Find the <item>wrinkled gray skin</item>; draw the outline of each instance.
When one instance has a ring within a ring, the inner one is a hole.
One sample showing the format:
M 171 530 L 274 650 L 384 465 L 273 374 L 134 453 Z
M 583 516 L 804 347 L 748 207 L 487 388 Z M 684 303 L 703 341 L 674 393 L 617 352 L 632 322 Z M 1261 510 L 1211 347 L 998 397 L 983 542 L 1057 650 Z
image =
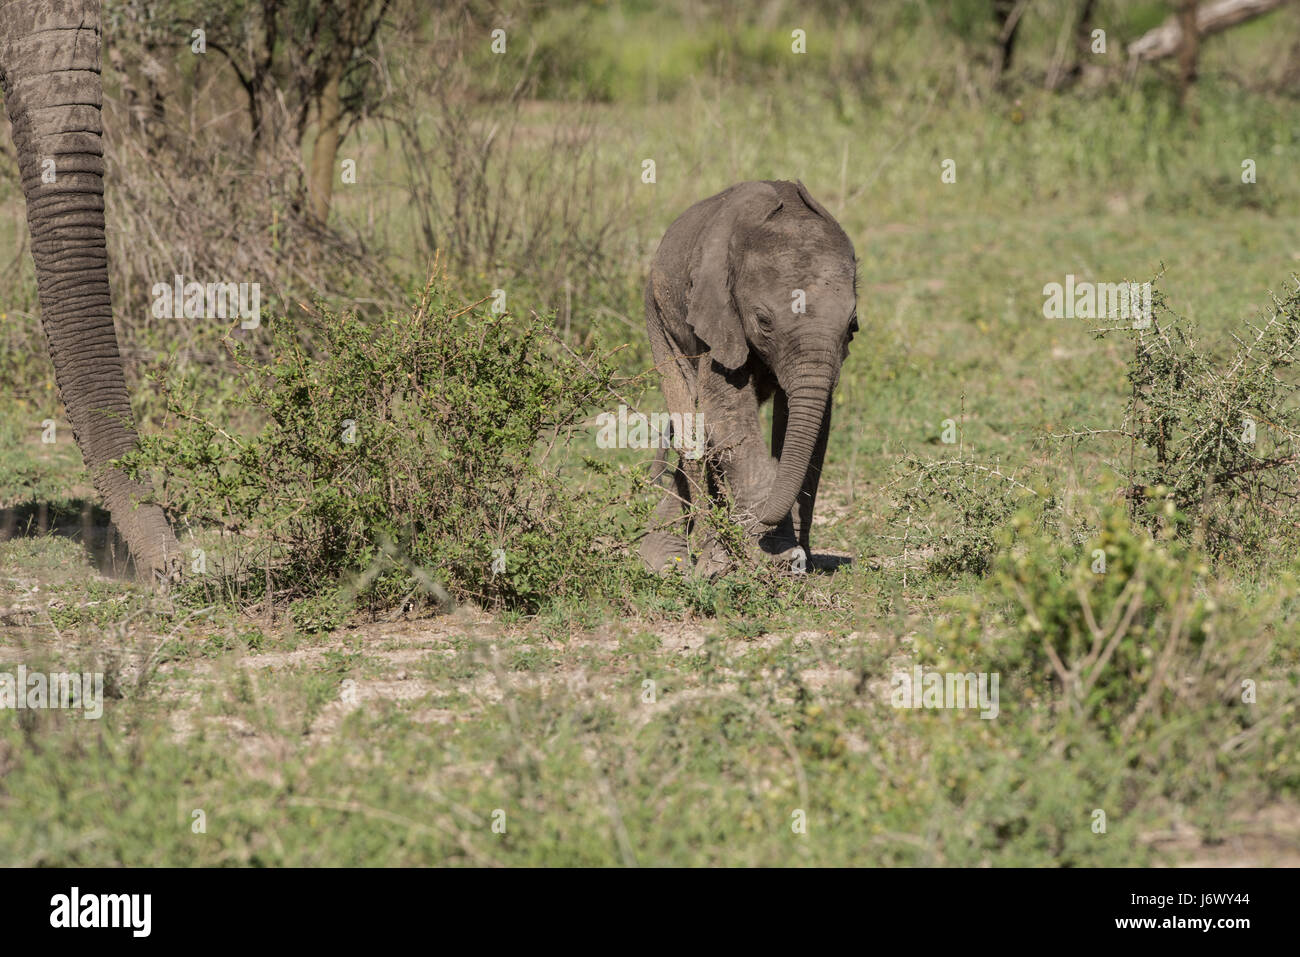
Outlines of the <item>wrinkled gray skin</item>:
M 97 488 L 142 574 L 169 582 L 179 575 L 180 547 L 159 506 L 134 504 L 150 490 L 107 464 L 133 447 L 137 441 L 112 315 L 108 277 L 103 195 L 102 88 L 100 69 L 100 8 L 97 0 L 0 0 L 0 84 L 12 129 L 27 207 L 42 319 L 60 391 L 77 442 Z M 55 182 L 42 182 L 43 163 L 54 160 Z
M 768 554 L 791 558 L 797 544 L 810 559 L 809 534 L 831 421 L 830 399 L 856 328 L 855 254 L 851 241 L 829 213 L 811 197 L 801 182 L 744 182 L 688 208 L 667 230 L 654 260 L 646 290 L 647 325 L 669 412 L 703 414 L 707 449 L 702 460 L 680 457 L 676 470 L 666 470 L 663 454 L 657 462 L 658 479 L 665 491 L 640 550 L 645 563 L 658 572 L 688 565 L 687 504 L 727 487 L 752 539 Z M 696 570 L 710 575 L 727 567 L 725 558 L 713 542 L 701 548 Z M 761 432 L 759 409 L 770 398 L 774 403 L 771 452 Z M 795 289 L 805 291 L 806 307 L 802 315 L 793 309 Z

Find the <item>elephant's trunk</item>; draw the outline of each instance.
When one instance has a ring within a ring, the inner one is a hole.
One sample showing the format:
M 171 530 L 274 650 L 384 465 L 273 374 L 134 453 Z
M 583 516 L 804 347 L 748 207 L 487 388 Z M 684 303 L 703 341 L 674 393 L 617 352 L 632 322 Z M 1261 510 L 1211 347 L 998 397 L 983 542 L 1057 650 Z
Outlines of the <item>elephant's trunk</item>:
M 790 383 L 787 392 L 787 422 L 777 476 L 768 498 L 759 511 L 758 520 L 765 525 L 777 525 L 791 512 L 805 479 L 814 448 L 816 444 L 838 368 L 838 353 L 831 347 L 811 353 L 805 352 L 796 375 Z
M 0 0 L 0 82 L 12 128 L 27 207 L 42 319 L 60 391 L 76 440 L 95 483 L 139 567 L 172 576 L 179 568 L 180 547 L 159 506 L 134 504 L 151 490 L 107 464 L 133 447 L 137 440 L 112 315 L 108 277 L 104 209 L 99 0 Z

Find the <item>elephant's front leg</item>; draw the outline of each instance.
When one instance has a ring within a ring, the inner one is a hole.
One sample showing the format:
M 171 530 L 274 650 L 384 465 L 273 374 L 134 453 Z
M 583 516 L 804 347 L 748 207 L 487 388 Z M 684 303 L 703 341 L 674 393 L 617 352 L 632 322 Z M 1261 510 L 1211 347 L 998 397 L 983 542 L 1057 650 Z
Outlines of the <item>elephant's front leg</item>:
M 789 519 L 774 527 L 760 526 L 755 517 L 769 495 L 777 477 L 778 461 L 769 451 L 762 429 L 759 411 L 760 399 L 754 377 L 746 367 L 731 372 L 713 363 L 707 374 L 701 374 L 701 392 L 710 457 L 731 496 L 739 517 L 750 536 L 764 553 L 785 556 L 796 544 L 793 527 Z
M 692 498 L 690 489 L 691 477 L 688 473 L 690 463 L 683 463 L 682 467 L 674 468 L 667 462 L 668 450 L 660 449 L 656 455 L 651 479 L 663 489 L 663 494 L 652 515 L 651 524 L 640 548 L 641 556 L 650 569 L 657 572 L 687 570 L 689 559 L 688 539 L 689 533 L 688 511 Z

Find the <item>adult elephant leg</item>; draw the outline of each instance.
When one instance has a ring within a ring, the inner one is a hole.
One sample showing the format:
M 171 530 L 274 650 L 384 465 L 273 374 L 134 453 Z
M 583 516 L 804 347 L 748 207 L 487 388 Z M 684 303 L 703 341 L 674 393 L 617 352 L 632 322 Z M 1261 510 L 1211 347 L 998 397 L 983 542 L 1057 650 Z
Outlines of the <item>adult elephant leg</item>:
M 180 572 L 180 547 L 159 506 L 137 502 L 151 493 L 148 485 L 134 481 L 109 463 L 132 448 L 137 440 L 113 321 L 108 278 L 103 193 L 102 86 L 100 72 L 100 15 L 98 0 L 0 0 L 0 83 L 12 128 L 27 207 L 42 319 L 60 391 L 77 442 L 91 475 L 140 571 L 170 580 Z

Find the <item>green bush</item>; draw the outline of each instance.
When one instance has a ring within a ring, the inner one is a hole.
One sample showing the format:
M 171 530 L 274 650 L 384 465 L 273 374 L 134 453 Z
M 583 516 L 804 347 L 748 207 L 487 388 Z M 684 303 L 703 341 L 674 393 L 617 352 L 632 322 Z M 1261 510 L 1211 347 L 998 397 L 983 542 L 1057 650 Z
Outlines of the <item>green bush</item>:
M 556 458 L 587 407 L 606 394 L 612 369 L 601 355 L 577 355 L 557 347 L 541 319 L 501 315 L 453 301 L 442 278 L 428 285 L 410 310 L 391 314 L 378 323 L 320 310 L 298 319 L 272 319 L 266 349 L 233 347 L 245 386 L 235 409 L 201 411 L 183 385 L 169 389 L 168 402 L 176 426 L 149 438 L 127 464 L 135 470 L 157 467 L 163 474 L 162 503 L 195 523 L 212 524 L 267 545 L 270 553 L 251 561 L 253 586 L 266 565 L 277 599 L 328 593 L 337 587 L 356 600 L 392 606 L 415 598 L 468 599 L 531 611 L 552 598 L 582 593 L 620 561 L 625 548 L 611 535 L 613 502 L 626 496 L 608 484 L 578 495 L 562 481 Z M 240 437 L 217 423 L 220 410 L 228 421 L 234 411 L 264 423 L 252 436 Z M 302 606 L 300 627 L 310 632 L 337 622 L 333 603 L 328 612 Z
M 1013 700 L 1030 707 L 1047 702 L 1122 741 L 1157 732 L 1179 713 L 1224 712 L 1232 703 L 1241 678 L 1255 673 L 1269 644 L 1267 638 L 1224 638 L 1248 632 L 1225 628 L 1225 611 L 1207 591 L 1209 567 L 1203 555 L 1176 536 L 1172 522 L 1158 539 L 1130 520 L 1126 509 L 1116 504 L 1106 510 L 1096 537 L 1081 546 L 1061 535 L 1042 532 L 1032 516 L 1018 515 L 1004 534 L 987 593 L 960 602 L 957 613 L 938 626 L 927 650 L 959 669 L 1001 673 Z M 1161 511 L 1172 513 L 1170 502 L 1158 501 Z
M 1253 554 L 1270 541 L 1294 539 L 1300 409 L 1295 401 L 1297 382 L 1294 371 L 1300 339 L 1300 286 L 1292 286 L 1283 297 L 1273 297 L 1271 310 L 1254 322 L 1245 322 L 1232 331 L 1233 349 L 1224 357 L 1201 341 L 1194 326 L 1171 310 L 1158 289 L 1153 296 L 1153 316 L 1148 324 L 1122 322 L 1100 332 L 1131 337 L 1133 352 L 1128 368 L 1129 398 L 1121 427 L 1095 432 L 1116 439 L 1127 449 L 1126 491 L 1135 517 L 1147 516 L 1155 526 L 1163 522 L 1163 511 L 1143 511 L 1143 502 L 1157 489 L 1187 521 L 1179 531 L 1198 533 L 1212 556 Z

